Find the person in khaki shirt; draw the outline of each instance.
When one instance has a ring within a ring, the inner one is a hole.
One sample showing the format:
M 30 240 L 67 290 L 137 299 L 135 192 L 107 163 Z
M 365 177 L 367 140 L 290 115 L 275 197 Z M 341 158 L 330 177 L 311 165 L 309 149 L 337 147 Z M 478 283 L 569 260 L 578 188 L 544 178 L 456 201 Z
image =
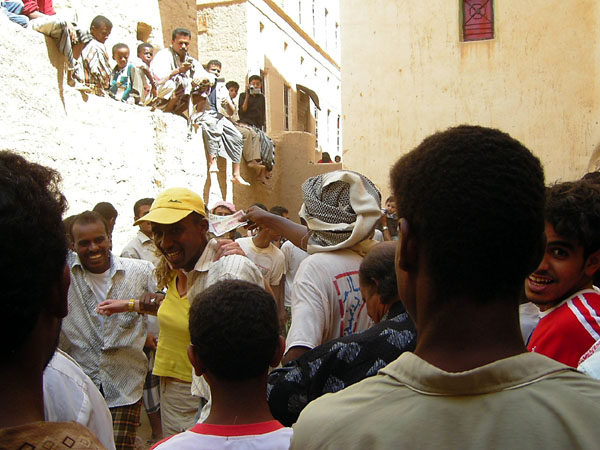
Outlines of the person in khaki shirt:
M 520 333 L 518 306 L 523 279 L 537 267 L 544 249 L 544 174 L 539 160 L 523 145 L 499 130 L 472 126 L 460 126 L 428 137 L 415 149 L 398 160 L 391 172 L 391 185 L 397 204 L 399 223 L 395 265 L 399 296 L 417 327 L 417 343 L 414 353 L 406 352 L 370 378 L 334 394 L 327 394 L 306 406 L 295 425 L 291 449 L 386 449 L 391 448 L 464 449 L 597 448 L 600 438 L 600 383 L 569 367 L 538 354 L 528 353 Z

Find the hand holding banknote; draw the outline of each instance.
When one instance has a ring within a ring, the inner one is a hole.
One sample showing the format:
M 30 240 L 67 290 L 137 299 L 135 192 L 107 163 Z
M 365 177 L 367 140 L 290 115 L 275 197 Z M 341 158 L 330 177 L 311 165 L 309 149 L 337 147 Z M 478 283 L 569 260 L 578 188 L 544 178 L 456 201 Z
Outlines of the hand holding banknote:
M 245 226 L 248 222 L 239 220 L 245 215 L 244 210 L 240 210 L 235 213 L 231 215 L 227 216 L 217 216 L 209 213 L 209 231 L 216 236 L 222 236 L 228 232 L 238 228 L 238 227 Z

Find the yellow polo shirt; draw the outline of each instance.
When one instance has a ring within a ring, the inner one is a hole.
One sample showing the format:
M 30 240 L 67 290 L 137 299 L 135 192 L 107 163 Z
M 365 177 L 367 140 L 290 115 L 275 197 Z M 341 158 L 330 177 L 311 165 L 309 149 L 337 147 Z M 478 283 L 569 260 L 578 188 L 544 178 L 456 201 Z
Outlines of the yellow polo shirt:
M 187 349 L 190 343 L 190 337 L 188 325 L 190 305 L 186 296 L 182 297 L 178 293 L 176 285 L 176 276 L 167 285 L 167 294 L 158 311 L 158 319 L 160 330 L 153 373 L 154 375 L 171 377 L 191 383 L 193 369 L 187 354 Z

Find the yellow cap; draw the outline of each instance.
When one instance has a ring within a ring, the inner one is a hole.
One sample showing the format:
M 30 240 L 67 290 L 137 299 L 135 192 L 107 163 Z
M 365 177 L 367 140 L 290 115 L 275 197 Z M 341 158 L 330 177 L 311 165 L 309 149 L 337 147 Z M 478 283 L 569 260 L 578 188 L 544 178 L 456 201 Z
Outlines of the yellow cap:
M 135 221 L 133 225 L 139 225 L 139 223 L 146 221 L 164 224 L 170 224 L 178 222 L 193 212 L 200 214 L 202 216 L 206 216 L 204 203 L 201 197 L 189 189 L 183 188 L 172 188 L 166 190 L 157 196 L 152 205 L 148 214 Z

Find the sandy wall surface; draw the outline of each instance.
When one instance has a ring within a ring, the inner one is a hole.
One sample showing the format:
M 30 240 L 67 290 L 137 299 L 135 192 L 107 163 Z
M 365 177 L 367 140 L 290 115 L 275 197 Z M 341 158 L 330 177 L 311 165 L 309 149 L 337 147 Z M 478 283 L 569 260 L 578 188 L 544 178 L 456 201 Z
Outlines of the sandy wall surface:
M 0 148 L 15 151 L 34 161 L 57 169 L 63 176 L 63 188 L 69 202 L 69 214 L 74 214 L 93 207 L 97 202 L 106 201 L 113 203 L 119 212 L 114 235 L 114 249 L 119 252 L 133 234 L 133 205 L 138 198 L 153 196 L 165 187 L 184 186 L 202 192 L 206 179 L 206 161 L 202 143 L 197 140 L 188 141 L 186 121 L 179 117 L 117 102 L 107 97 L 85 96 L 67 86 L 64 80 L 64 62 L 53 41 L 34 31 L 22 28 L 0 15 L 0 78 L 3 82 L 3 93 L 0 97 L 0 109 L 3 119 L 0 123 Z

